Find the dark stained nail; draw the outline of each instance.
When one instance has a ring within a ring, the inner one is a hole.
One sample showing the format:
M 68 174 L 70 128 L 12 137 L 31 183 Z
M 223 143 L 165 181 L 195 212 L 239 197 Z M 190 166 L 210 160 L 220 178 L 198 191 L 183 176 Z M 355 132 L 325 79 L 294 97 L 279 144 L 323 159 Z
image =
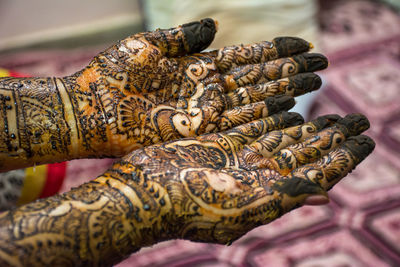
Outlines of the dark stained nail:
M 321 78 L 317 75 L 313 73 L 301 73 L 296 75 L 289 77 L 289 88 L 293 88 L 294 90 L 294 96 L 298 96 L 308 92 L 314 91 L 320 88 L 322 84 L 322 82 Z
M 322 116 L 321 116 L 311 121 L 316 126 L 318 130 L 320 130 L 324 128 L 333 124 L 339 120 L 342 119 L 339 115 L 335 114 L 330 114 Z
M 192 53 L 200 52 L 209 46 L 213 40 L 217 30 L 215 22 L 211 18 L 207 18 L 200 21 L 193 22 L 182 25 L 183 32 L 185 37 L 185 41 L 188 48 L 187 52 Z
M 292 177 L 284 178 L 279 180 L 276 182 L 271 186 L 272 190 L 276 190 L 277 191 L 288 195 L 292 197 L 295 197 L 304 194 L 319 194 L 324 195 L 325 191 L 317 184 L 309 180 L 294 176 Z
M 344 125 L 347 131 L 343 132 L 347 135 L 345 136 L 350 136 L 359 135 L 370 127 L 370 124 L 368 120 L 364 115 L 356 113 L 352 114 L 350 114 L 341 119 L 337 120 L 337 124 Z
M 278 96 L 269 97 L 264 100 L 269 112 L 269 114 L 273 114 L 278 112 L 281 111 L 286 111 L 290 109 L 295 105 L 295 101 L 294 98 L 286 95 L 276 95 Z
M 324 55 L 316 53 L 304 53 L 302 54 L 293 56 L 293 58 L 299 65 L 299 71 L 308 72 L 312 72 L 320 70 L 322 70 L 328 67 L 328 60 Z
M 358 162 L 356 162 L 357 164 L 367 157 L 374 149 L 375 147 L 375 142 L 369 137 L 364 135 L 361 135 L 357 136 L 349 137 L 344 144 L 344 145 L 350 152 Z
M 304 123 L 304 119 L 299 113 L 293 112 L 287 112 L 285 111 L 281 113 L 284 121 L 285 125 L 289 126 L 288 127 L 302 124 Z
M 306 52 L 311 48 L 311 44 L 308 42 L 300 38 L 294 37 L 276 37 L 278 38 L 274 38 L 272 42 L 273 42 L 278 52 L 279 57 L 284 57 L 293 55 Z

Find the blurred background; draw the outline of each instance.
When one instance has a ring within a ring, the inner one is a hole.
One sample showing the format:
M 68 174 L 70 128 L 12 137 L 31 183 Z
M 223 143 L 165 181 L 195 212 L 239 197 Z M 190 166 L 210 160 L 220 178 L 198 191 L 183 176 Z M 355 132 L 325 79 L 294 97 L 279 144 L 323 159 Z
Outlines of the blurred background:
M 270 40 L 277 36 L 298 36 L 312 42 L 315 47 L 314 51 L 324 53 L 330 59 L 330 67 L 321 73 L 325 84 L 321 90 L 297 99 L 298 103 L 295 110 L 301 113 L 308 119 L 327 113 L 337 113 L 341 115 L 354 112 L 364 113 L 371 120 L 371 129 L 366 133 L 377 142 L 376 150 L 361 165 L 330 192 L 331 201 L 329 205 L 318 207 L 303 207 L 288 214 L 268 225 L 257 228 L 229 247 L 180 241 L 163 242 L 151 248 L 145 248 L 117 266 L 325 266 L 400 266 L 400 23 L 400 0 L 373 1 L 369 0 L 228 0 L 204 0 L 200 1 L 156 0 L 139 1 L 119 0 L 76 0 L 62 1 L 40 0 L 31 1 L 15 0 L 0 0 L 0 75 L 59 76 L 70 74 L 84 67 L 92 57 L 118 40 L 137 32 L 159 28 L 169 28 L 180 24 L 207 17 L 219 20 L 219 30 L 211 48 L 217 48 L 228 45 Z M 71 161 L 63 165 L 63 172 L 46 172 L 62 176 L 56 191 L 63 192 L 103 172 L 110 165 L 111 159 Z M 7 199 L 0 196 L 0 207 L 6 208 L 13 205 L 20 196 L 16 193 Z

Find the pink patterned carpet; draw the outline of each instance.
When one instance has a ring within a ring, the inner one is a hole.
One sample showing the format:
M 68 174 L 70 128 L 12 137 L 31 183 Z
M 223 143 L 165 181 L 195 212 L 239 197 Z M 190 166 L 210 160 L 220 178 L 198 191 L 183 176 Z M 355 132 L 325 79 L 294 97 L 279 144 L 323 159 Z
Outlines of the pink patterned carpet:
M 330 192 L 331 201 L 329 205 L 317 207 L 303 207 L 288 214 L 268 225 L 255 229 L 229 247 L 225 246 L 193 243 L 186 241 L 169 241 L 142 250 L 117 266 L 271 266 L 276 267 L 299 266 L 400 266 L 400 15 L 387 7 L 375 2 L 355 1 L 323 1 L 321 8 L 321 32 L 323 47 L 332 65 L 323 73 L 327 84 L 312 107 L 310 118 L 327 113 L 338 113 L 342 115 L 353 112 L 362 112 L 371 120 L 371 128 L 367 133 L 378 143 L 372 155 Z M 86 64 L 101 48 L 68 52 L 32 53 L 3 56 L 0 60 L 2 67 L 36 75 L 60 75 L 69 73 Z M 68 166 L 68 178 L 62 189 L 67 190 L 104 171 L 110 165 L 110 160 L 83 160 L 70 162 Z

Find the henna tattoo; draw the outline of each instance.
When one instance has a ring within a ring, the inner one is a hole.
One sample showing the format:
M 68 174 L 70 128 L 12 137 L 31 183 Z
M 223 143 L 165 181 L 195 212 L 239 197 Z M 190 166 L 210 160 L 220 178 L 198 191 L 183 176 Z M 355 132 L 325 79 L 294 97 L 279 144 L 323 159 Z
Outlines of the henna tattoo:
M 121 254 L 128 255 L 138 249 L 135 227 L 128 220 L 137 216 L 138 208 L 132 205 L 128 196 L 119 191 L 117 187 L 108 186 L 95 181 L 80 187 L 80 189 L 73 190 L 68 194 L 39 201 L 25 206 L 15 211 L 10 211 L 2 214 L 0 220 L 4 226 L 9 220 L 16 221 L 29 220 L 29 224 L 17 226 L 12 231 L 3 227 L 0 231 L 1 240 L 0 245 L 2 265 L 24 266 L 28 265 L 77 266 L 83 266 L 89 264 L 93 266 L 109 265 L 115 262 L 115 258 L 120 258 Z M 112 184 L 113 178 L 108 176 L 108 184 Z M 15 240 L 13 242 L 3 242 L 7 240 Z M 78 197 L 85 199 L 83 203 Z M 100 256 L 105 257 L 99 262 Z M 141 216 L 136 218 L 140 220 Z
M 225 71 L 237 66 L 245 64 L 254 64 L 262 61 L 266 61 L 277 58 L 278 54 L 276 48 L 272 42 L 262 42 L 257 44 L 245 46 L 243 45 L 231 47 L 227 47 L 224 49 L 218 51 L 218 55 L 216 57 L 216 62 L 220 70 Z
M 269 82 L 262 84 L 247 86 L 238 88 L 233 91 L 228 93 L 227 96 L 230 100 L 233 106 L 236 106 L 264 100 L 267 97 L 283 94 L 293 96 L 298 96 L 317 89 L 321 86 L 321 79 L 316 75 L 312 73 L 303 73 L 287 78 L 276 81 Z
M 315 124 L 312 121 L 305 129 L 308 135 L 316 130 L 318 126 L 324 125 L 328 122 L 332 122 L 332 119 L 337 119 L 336 124 L 306 139 L 302 142 L 289 145 L 288 144 L 305 136 L 301 128 L 292 127 L 290 130 L 297 132 L 286 144 L 286 148 L 281 149 L 272 155 L 270 154 L 266 160 L 264 157 L 266 153 L 260 154 L 259 151 L 264 150 L 271 152 L 277 148 L 282 142 L 285 130 L 276 132 L 272 135 L 265 136 L 256 141 L 254 145 L 245 150 L 244 158 L 248 159 L 245 164 L 254 163 L 257 168 L 269 168 L 277 171 L 282 175 L 288 175 L 294 169 L 298 167 L 314 161 L 322 157 L 345 141 L 348 136 L 357 135 L 369 128 L 369 123 L 365 116 L 358 114 L 351 114 L 342 119 L 338 119 L 330 116 L 326 117 L 327 121 L 324 124 L 322 118 L 316 119 Z
M 0 80 L 0 141 L 0 169 L 4 170 L 77 158 L 92 157 L 120 157 L 135 149 L 165 141 L 228 129 L 290 108 L 289 100 L 282 101 L 279 109 L 273 108 L 268 101 L 263 102 L 267 97 L 283 94 L 294 96 L 319 88 L 320 78 L 312 73 L 300 74 L 306 71 L 316 71 L 327 67 L 326 57 L 318 54 L 306 54 L 313 46 L 302 39 L 290 37 L 276 38 L 272 41 L 243 46 L 232 46 L 209 52 L 198 53 L 212 41 L 216 32 L 216 24 L 211 18 L 170 29 L 136 34 L 120 41 L 95 57 L 86 68 L 72 75 L 61 78 L 4 78 Z M 239 86 L 248 86 L 232 92 L 228 91 Z
M 300 116 L 289 113 L 282 113 L 237 127 L 225 132 L 167 142 L 139 149 L 126 156 L 116 163 L 105 173 L 92 181 L 61 195 L 38 201 L 4 213 L 0 215 L 0 265 L 108 266 L 116 263 L 142 247 L 173 238 L 181 238 L 197 241 L 229 244 L 253 228 L 271 221 L 303 203 L 307 195 L 322 194 L 349 172 L 373 150 L 374 142 L 366 136 L 353 136 L 366 129 L 368 122 L 362 115 L 353 115 L 342 119 L 338 116 L 328 115 L 302 125 L 280 130 L 281 138 L 269 140 L 270 147 L 277 148 L 285 141 L 284 147 L 299 143 L 299 147 L 314 146 L 317 151 L 327 150 L 324 156 L 315 157 L 313 162 L 298 161 L 299 167 L 286 176 L 273 169 L 263 168 L 247 168 L 254 163 L 243 157 L 243 147 L 257 147 L 262 139 L 268 137 L 268 131 L 277 133 L 280 128 L 289 126 L 286 118 L 295 124 L 301 122 Z M 350 137 L 336 148 L 326 146 L 327 140 L 340 130 L 343 138 Z M 338 126 L 330 126 L 336 122 Z
M 241 163 L 243 168 L 253 168 L 255 167 L 260 168 L 266 165 L 274 169 L 274 165 L 264 159 L 270 158 L 277 154 L 286 147 L 304 140 L 314 135 L 319 131 L 342 119 L 336 115 L 325 115 L 327 116 L 322 116 L 310 122 L 300 125 L 287 128 L 281 130 L 271 131 L 260 137 L 252 143 L 245 146 L 241 153 L 241 157 L 245 160 Z M 254 166 L 248 166 L 249 163 Z M 346 131 L 348 130 L 342 129 Z
M 263 83 L 295 75 L 296 74 L 304 72 L 311 72 L 323 69 L 328 66 L 327 58 L 319 54 L 306 53 L 304 54 L 297 55 L 287 58 L 281 58 L 263 63 L 257 64 L 240 66 L 232 69 L 222 76 L 229 89 L 233 89 L 251 84 Z
M 222 71 L 226 71 L 240 65 L 250 64 L 254 64 L 275 59 L 279 57 L 284 57 L 306 52 L 313 47 L 311 44 L 299 38 L 293 37 L 277 37 L 271 42 L 266 41 L 255 44 L 226 47 L 223 49 L 213 51 L 208 53 L 215 57 L 218 68 Z
M 72 135 L 76 131 L 67 119 L 70 113 L 70 108 L 63 98 L 63 88 L 59 88 L 56 80 L 52 78 L 2 78 L 0 81 L 0 97 L 1 105 L 0 119 L 3 123 L 0 124 L 1 139 L 0 152 L 0 168 L 3 170 L 23 167 L 33 163 L 51 162 L 53 157 L 57 157 L 60 160 L 67 160 L 72 153 L 71 150 L 74 145 L 72 141 Z
M 345 176 L 344 175 L 352 171 L 355 167 L 358 164 L 363 160 L 373 151 L 375 144 L 369 137 L 362 135 L 357 136 L 350 136 L 342 146 L 332 151 L 327 155 L 321 158 L 317 161 L 311 164 L 293 170 L 289 176 L 300 177 L 318 184 L 326 190 L 330 189 Z

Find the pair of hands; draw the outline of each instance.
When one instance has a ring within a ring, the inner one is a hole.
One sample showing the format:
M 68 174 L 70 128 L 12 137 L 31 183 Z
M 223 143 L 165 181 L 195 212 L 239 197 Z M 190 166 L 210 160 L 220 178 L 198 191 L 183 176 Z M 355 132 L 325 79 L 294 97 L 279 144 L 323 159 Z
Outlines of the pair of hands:
M 198 53 L 210 44 L 216 31 L 216 23 L 209 19 L 168 30 L 138 34 L 124 40 L 98 56 L 86 70 L 96 68 L 106 73 L 115 73 L 115 68 L 120 68 L 120 81 L 130 81 L 124 87 L 123 96 L 116 107 L 120 130 L 112 133 L 125 132 L 127 143 L 146 145 L 213 132 L 222 133 L 204 135 L 194 139 L 186 139 L 150 146 L 133 152 L 112 168 L 124 173 L 136 173 L 138 184 L 152 201 L 143 204 L 147 210 L 158 209 L 161 201 L 170 206 L 174 219 L 170 225 L 179 225 L 174 231 L 178 237 L 210 242 L 227 243 L 258 225 L 265 224 L 304 202 L 311 195 L 324 196 L 316 199 L 316 204 L 323 203 L 329 189 L 350 171 L 373 150 L 374 144 L 370 138 L 358 135 L 369 127 L 368 119 L 358 113 L 342 118 L 334 115 L 322 117 L 305 124 L 298 114 L 285 112 L 294 105 L 293 97 L 318 89 L 321 84 L 320 78 L 312 72 L 326 68 L 328 64 L 324 55 L 306 53 L 313 45 L 301 39 L 290 37 L 275 38 L 272 42 L 226 47 L 216 51 Z M 154 187 L 163 192 L 154 197 Z M 148 188 L 153 188 L 153 192 L 147 192 Z M 103 86 L 111 87 L 106 81 Z M 101 77 L 109 81 L 109 77 Z M 105 70 L 113 68 L 111 72 Z
M 198 53 L 209 45 L 216 31 L 216 23 L 209 19 L 171 29 L 139 34 L 121 41 L 95 58 L 88 68 L 77 74 L 77 79 L 94 70 L 105 75 L 95 80 L 96 88 L 111 88 L 120 82 L 120 88 L 106 97 L 116 102 L 113 107 L 116 125 L 111 131 L 130 150 L 141 145 L 148 147 L 134 151 L 112 167 L 110 172 L 94 181 L 102 183 L 112 183 L 114 176 L 140 191 L 143 198 L 138 216 L 151 217 L 156 226 L 154 240 L 182 238 L 198 241 L 229 243 L 255 227 L 269 222 L 294 208 L 304 204 L 321 204 L 327 201 L 327 191 L 349 172 L 373 150 L 374 143 L 369 137 L 359 135 L 369 127 L 369 121 L 361 114 L 354 114 L 341 118 L 336 115 L 324 116 L 305 124 L 300 115 L 286 112 L 294 105 L 293 97 L 318 89 L 321 84 L 320 78 L 312 72 L 326 68 L 328 64 L 324 55 L 306 53 L 313 45 L 301 39 L 290 37 L 275 38 L 272 42 L 227 47 L 214 51 Z M 205 133 L 213 133 L 194 138 L 181 138 L 201 135 Z M 118 148 L 118 153 L 125 153 L 124 148 Z M 321 196 L 314 199 L 309 196 Z
M 292 97 L 316 90 L 321 86 L 321 78 L 312 72 L 328 67 L 327 59 L 323 55 L 306 53 L 312 48 L 311 44 L 299 38 L 289 37 L 279 37 L 270 42 L 265 41 L 256 44 L 226 47 L 214 51 L 198 53 L 207 47 L 212 41 L 217 29 L 217 23 L 210 19 L 206 19 L 199 22 L 194 22 L 172 29 L 137 34 L 121 41 L 97 56 L 86 69 L 75 74 L 68 80 L 73 86 L 74 95 L 80 103 L 76 114 L 84 114 L 78 120 L 83 128 L 82 135 L 86 141 L 86 148 L 102 156 L 122 156 L 139 147 L 206 133 L 223 131 L 248 122 L 265 117 L 278 111 L 286 111 L 293 107 L 295 103 Z M 88 88 L 94 89 L 95 99 L 101 103 L 92 104 L 93 96 L 87 93 Z M 93 106 L 101 106 L 104 112 L 93 112 Z M 100 122 L 101 126 L 90 122 Z M 107 128 L 101 131 L 101 127 Z M 90 100 L 86 101 L 85 96 Z
M 321 196 L 327 200 L 327 191 L 349 172 L 373 150 L 374 142 L 368 137 L 360 134 L 370 126 L 368 120 L 362 114 L 353 114 L 342 118 L 336 115 L 323 116 L 305 124 L 300 114 L 287 112 L 294 104 L 293 97 L 319 88 L 322 80 L 313 72 L 327 67 L 327 60 L 323 55 L 306 53 L 312 46 L 303 40 L 290 37 L 277 38 L 272 41 L 245 46 L 233 46 L 214 51 L 200 53 L 212 40 L 216 31 L 215 21 L 208 19 L 171 29 L 138 34 L 121 41 L 95 58 L 87 68 L 63 80 L 70 96 L 77 129 L 76 134 L 81 140 L 80 155 L 93 156 L 125 156 L 105 173 L 94 180 L 64 194 L 41 200 L 0 215 L 0 240 L 1 262 L 25 265 L 32 263 L 75 265 L 103 265 L 115 263 L 141 247 L 169 239 L 182 238 L 195 241 L 228 244 L 255 227 L 268 223 L 294 208 L 303 205 L 310 196 Z

